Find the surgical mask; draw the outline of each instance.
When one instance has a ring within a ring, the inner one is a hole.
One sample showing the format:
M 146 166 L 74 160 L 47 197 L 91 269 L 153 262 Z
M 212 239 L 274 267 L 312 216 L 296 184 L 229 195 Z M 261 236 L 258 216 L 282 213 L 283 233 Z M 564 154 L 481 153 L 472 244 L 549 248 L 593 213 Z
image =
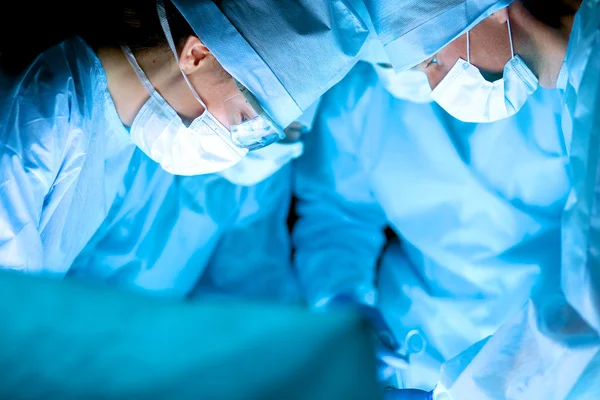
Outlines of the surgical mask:
M 160 95 L 152 85 L 128 47 L 123 46 L 122 50 L 142 83 L 150 93 L 150 97 L 137 114 L 132 125 L 130 133 L 131 139 L 146 155 L 159 164 L 166 171 L 175 175 L 198 175 L 218 172 L 238 163 L 247 154 L 248 150 L 240 148 L 234 145 L 230 138 L 229 130 L 218 121 L 208 110 L 187 79 L 188 85 L 197 99 L 204 107 L 205 111 L 188 125 L 184 123 L 177 113 Z
M 242 160 L 237 164 L 221 172 L 219 174 L 232 183 L 241 186 L 253 186 L 265 180 L 274 174 L 290 161 L 302 155 L 303 151 L 303 143 L 297 142 L 289 144 L 275 143 L 267 147 L 251 152 Z
M 428 103 L 432 101 L 431 94 L 432 91 L 425 73 L 420 71 L 410 70 L 399 72 L 395 72 L 393 68 L 386 68 L 380 65 L 375 65 L 376 72 L 380 81 L 384 87 L 393 97 L 404 100 L 410 101 L 416 103 Z
M 511 50 L 511 58 L 505 66 L 503 78 L 493 82 L 487 81 L 478 69 L 470 63 L 470 40 L 469 35 L 467 31 L 467 50 L 468 60 L 459 59 L 455 65 L 447 75 L 431 93 L 432 98 L 453 117 L 465 122 L 481 123 L 492 122 L 507 118 L 517 113 L 525 103 L 530 95 L 534 93 L 538 86 L 538 79 L 519 56 L 514 54 L 512 35 L 510 27 L 510 21 L 507 21 Z

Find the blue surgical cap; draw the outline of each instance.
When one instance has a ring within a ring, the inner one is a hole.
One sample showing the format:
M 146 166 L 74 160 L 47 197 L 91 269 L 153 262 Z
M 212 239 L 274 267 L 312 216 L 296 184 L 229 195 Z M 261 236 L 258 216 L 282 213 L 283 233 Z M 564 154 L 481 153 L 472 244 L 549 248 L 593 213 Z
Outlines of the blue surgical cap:
M 327 90 L 341 80 L 357 61 L 359 52 L 369 36 L 369 30 L 345 0 L 172 0 L 175 5 L 222 66 L 254 95 L 262 107 L 280 127 L 284 128 L 297 118 Z
M 385 48 L 394 68 L 398 71 L 406 70 L 418 64 L 432 56 L 448 44 L 472 28 L 493 13 L 508 6 L 513 0 L 364 0 L 373 24 L 377 33 Z

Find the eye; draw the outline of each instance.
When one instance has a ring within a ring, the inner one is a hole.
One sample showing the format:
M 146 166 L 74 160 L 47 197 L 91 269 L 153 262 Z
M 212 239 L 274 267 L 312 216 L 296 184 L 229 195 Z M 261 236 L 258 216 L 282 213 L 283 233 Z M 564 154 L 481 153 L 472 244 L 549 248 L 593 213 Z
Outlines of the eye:
M 388 63 L 377 63 L 378 66 L 384 69 L 393 69 L 393 65 Z
M 240 123 L 243 123 L 248 121 L 252 119 L 252 118 L 247 115 L 247 113 L 243 112 L 241 112 L 240 115 Z
M 439 64 L 438 60 L 436 56 L 433 56 L 426 65 L 425 68 L 429 68 L 430 66 L 435 64 L 435 65 Z

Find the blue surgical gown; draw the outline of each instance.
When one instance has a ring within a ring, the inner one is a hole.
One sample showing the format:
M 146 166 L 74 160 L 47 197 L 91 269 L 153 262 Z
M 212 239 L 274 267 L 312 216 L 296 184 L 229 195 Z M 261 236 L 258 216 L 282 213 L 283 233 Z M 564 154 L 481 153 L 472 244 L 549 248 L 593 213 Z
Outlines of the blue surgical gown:
M 40 55 L 18 79 L 0 78 L 0 267 L 61 277 L 65 275 L 73 261 L 103 221 L 117 193 L 117 188 L 126 173 L 130 159 L 135 147 L 119 118 L 107 87 L 107 82 L 100 61 L 83 40 L 78 38 L 61 43 Z
M 455 400 L 478 398 L 483 400 L 539 398 L 569 400 L 600 399 L 600 276 L 598 210 L 598 190 L 600 155 L 600 0 L 585 0 L 577 13 L 568 46 L 565 65 L 568 80 L 564 88 L 564 107 L 561 120 L 570 156 L 570 173 L 572 184 L 562 221 L 562 264 L 557 276 L 559 283 L 551 282 L 540 289 L 523 310 L 508 321 L 488 340 L 478 344 L 446 364 L 437 390 L 440 399 L 448 394 Z
M 298 301 L 298 290 L 291 266 L 290 243 L 287 221 L 292 189 L 291 163 L 286 165 L 273 175 L 257 185 L 247 187 L 234 185 L 218 174 L 188 177 L 170 175 L 138 149 L 134 154 L 125 178 L 119 185 L 115 201 L 107 217 L 75 262 L 68 275 L 94 281 L 105 281 L 117 286 L 178 298 L 187 296 L 198 297 L 236 297 L 293 302 Z
M 560 217 L 569 189 L 568 160 L 560 126 L 560 91 L 538 90 L 523 109 L 514 118 L 487 125 L 466 124 L 453 119 L 434 104 L 416 104 L 394 98 L 378 83 L 373 66 L 360 62 L 347 77 L 323 97 L 313 131 L 306 137 L 305 155 L 296 161 L 295 189 L 299 219 L 294 229 L 295 264 L 304 294 L 311 304 L 317 305 L 338 294 L 349 294 L 366 303 L 376 303 L 400 342 L 413 329 L 419 330 L 428 343 L 426 353 L 412 357 L 409 370 L 402 374 L 403 386 L 431 389 L 437 381 L 440 363 L 490 334 L 504 321 L 523 307 L 536 283 L 545 276 L 553 277 L 560 260 Z M 376 270 L 385 240 L 383 229 L 389 225 L 401 239 L 391 241 L 383 254 L 378 274 Z

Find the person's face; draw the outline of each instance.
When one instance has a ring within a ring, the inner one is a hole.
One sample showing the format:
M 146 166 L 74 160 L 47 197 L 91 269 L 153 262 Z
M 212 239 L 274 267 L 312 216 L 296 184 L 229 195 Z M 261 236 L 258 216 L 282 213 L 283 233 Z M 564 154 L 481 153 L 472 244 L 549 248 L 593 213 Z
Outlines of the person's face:
M 190 82 L 212 115 L 220 121 L 225 127 L 230 128 L 234 125 L 241 124 L 258 116 L 262 116 L 264 122 L 264 112 L 256 99 L 247 100 L 234 79 L 213 56 L 197 37 L 191 36 L 186 42 L 180 55 L 180 68 L 187 75 Z M 186 85 L 180 84 L 176 95 L 169 102 L 183 119 L 190 121 L 202 114 L 205 110 L 194 97 L 192 93 Z M 298 124 L 292 124 L 283 130 L 286 137 L 284 141 L 292 142 L 297 141 L 304 128 Z M 276 129 L 273 122 L 269 120 L 266 124 Z
M 222 67 L 215 59 L 211 66 L 200 73 L 193 74 L 189 77 L 191 82 L 195 89 L 206 105 L 208 109 L 224 126 L 229 127 L 234 124 L 238 124 L 251 119 L 258 115 L 257 113 L 244 98 L 235 81 Z
M 245 120 L 250 119 L 257 115 L 255 111 L 244 99 L 234 80 L 197 37 L 190 36 L 184 45 L 180 55 L 179 67 L 187 76 L 192 86 L 213 116 L 217 118 L 224 126 L 228 127 L 233 123 L 239 123 Z M 204 111 L 204 107 L 197 101 L 187 86 L 180 81 L 180 95 L 173 106 L 182 117 L 188 120 L 194 119 Z
M 226 127 L 230 129 L 238 144 L 252 148 L 259 148 L 255 146 L 265 146 L 279 138 L 281 134 L 276 126 L 264 112 L 259 103 L 247 89 L 240 85 L 236 81 L 223 67 L 197 37 L 192 36 L 188 40 L 181 54 L 179 67 L 187 76 L 194 89 L 205 104 L 208 111 Z M 188 112 L 188 121 L 200 115 L 203 109 L 195 111 L 192 107 Z M 197 107 L 199 102 L 190 100 L 188 95 L 188 101 L 184 101 L 184 105 Z
M 470 62 L 480 70 L 486 79 L 493 81 L 501 77 L 505 64 L 511 59 L 510 43 L 507 24 L 507 10 L 503 9 L 484 20 L 470 31 Z M 458 59 L 468 60 L 467 51 L 467 35 L 465 34 L 449 44 L 432 57 L 419 64 L 416 69 L 423 71 L 427 76 L 432 89 L 438 85 L 455 65 Z

